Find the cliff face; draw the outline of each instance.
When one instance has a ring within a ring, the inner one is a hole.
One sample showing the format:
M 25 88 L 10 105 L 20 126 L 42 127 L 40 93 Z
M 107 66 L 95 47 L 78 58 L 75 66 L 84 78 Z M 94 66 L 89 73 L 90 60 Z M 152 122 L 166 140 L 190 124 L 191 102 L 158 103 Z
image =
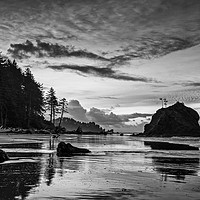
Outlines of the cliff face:
M 187 107 L 182 103 L 177 102 L 173 105 L 167 108 L 163 108 L 158 110 L 152 117 L 152 119 L 150 123 L 145 125 L 143 134 L 144 136 L 155 137 L 164 137 L 181 136 L 200 137 L 200 127 L 198 123 L 199 117 L 198 113 L 194 110 L 188 107 Z

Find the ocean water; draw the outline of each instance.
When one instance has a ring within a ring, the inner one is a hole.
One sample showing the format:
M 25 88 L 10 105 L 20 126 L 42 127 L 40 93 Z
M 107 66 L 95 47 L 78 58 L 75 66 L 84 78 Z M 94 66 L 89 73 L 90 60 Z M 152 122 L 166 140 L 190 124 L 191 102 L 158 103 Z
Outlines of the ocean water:
M 200 172 L 199 151 L 180 151 L 152 150 L 151 147 L 144 145 L 144 140 L 165 141 L 191 145 L 200 147 L 200 138 L 140 138 L 127 135 L 122 136 L 116 135 L 63 135 L 53 142 L 48 135 L 8 135 L 0 136 L 0 148 L 4 150 L 9 154 L 10 160 L 0 164 L 0 200 L 9 199 L 92 199 L 134 199 L 159 199 L 160 195 L 171 192 L 173 195 L 173 186 L 177 186 L 180 191 L 187 184 L 194 184 L 195 191 L 189 191 L 196 195 L 185 199 L 193 199 L 200 194 L 199 184 L 193 180 L 199 180 Z M 84 156 L 62 157 L 57 157 L 56 152 L 56 147 L 59 141 L 63 141 L 68 142 L 75 146 L 89 149 L 92 152 Z M 151 186 L 151 177 L 155 184 Z M 166 188 L 172 185 L 172 189 Z M 142 193 L 143 189 L 146 192 Z

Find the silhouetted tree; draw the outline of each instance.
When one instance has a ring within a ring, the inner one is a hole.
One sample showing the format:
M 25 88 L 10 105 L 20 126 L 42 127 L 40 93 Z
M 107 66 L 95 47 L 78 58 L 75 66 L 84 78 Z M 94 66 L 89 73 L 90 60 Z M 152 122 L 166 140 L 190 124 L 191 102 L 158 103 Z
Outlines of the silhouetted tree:
M 30 70 L 31 69 L 27 68 L 24 73 L 24 75 L 23 88 L 22 86 L 24 96 L 25 98 L 25 105 L 26 121 L 26 125 L 29 129 L 31 120 L 33 118 L 37 115 L 42 115 L 43 111 L 44 111 L 43 106 L 44 106 L 43 91 L 42 85 L 36 82 L 33 75 Z
M 51 87 L 49 91 L 47 92 L 46 99 L 47 109 L 50 110 L 50 122 L 54 124 L 55 124 L 55 121 L 56 109 L 58 105 L 58 101 L 56 96 L 55 95 L 55 90 Z
M 26 70 L 23 74 L 21 70 L 18 66 L 15 60 L 12 62 L 8 59 L 0 56 L 0 126 L 23 127 L 28 127 L 34 124 L 33 122 L 39 119 L 43 120 L 43 89 L 41 85 L 35 81 L 30 69 L 26 69 Z
M 61 125 L 63 119 L 63 116 L 64 112 L 67 112 L 67 107 L 68 103 L 67 103 L 65 98 L 64 98 L 60 100 L 61 112 L 60 110 L 61 114 L 60 119 L 58 127 L 59 127 L 60 129 Z
M 82 127 L 81 128 L 83 132 L 88 132 L 99 133 L 103 132 L 103 128 L 101 127 L 97 124 L 93 122 L 87 122 L 89 123 L 81 122 L 77 121 L 71 118 L 68 118 L 64 117 L 62 121 L 61 126 L 66 128 L 67 131 L 73 131 L 78 129 L 78 127 Z M 60 121 L 60 118 L 59 118 L 56 120 L 57 122 L 58 125 Z

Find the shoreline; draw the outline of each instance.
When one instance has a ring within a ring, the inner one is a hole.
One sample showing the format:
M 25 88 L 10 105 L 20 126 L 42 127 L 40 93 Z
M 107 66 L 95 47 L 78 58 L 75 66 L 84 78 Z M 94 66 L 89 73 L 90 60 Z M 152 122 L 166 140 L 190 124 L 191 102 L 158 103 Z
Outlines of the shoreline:
M 57 157 L 54 151 L 48 151 L 48 144 L 49 136 L 41 134 L 40 135 L 34 134 L 20 135 L 11 133 L 10 135 L 6 134 L 0 134 L 0 145 L 9 141 L 14 145 L 22 141 L 23 144 L 35 141 L 45 144 L 41 149 L 36 150 L 24 149 L 20 147 L 15 150 L 14 148 L 8 148 L 13 158 L 17 159 L 0 165 L 0 174 L 5 180 L 9 180 L 12 176 L 14 181 L 19 180 L 29 180 L 35 176 L 39 177 L 36 183 L 32 183 L 32 188 L 27 194 L 26 200 L 61 199 L 104 199 L 113 200 L 118 199 L 151 200 L 199 200 L 200 188 L 200 179 L 199 154 L 195 154 L 194 158 L 198 157 L 198 159 L 186 159 L 192 156 L 182 160 L 187 163 L 194 162 L 186 171 L 182 162 L 176 163 L 176 159 L 173 154 L 164 155 L 162 151 L 157 153 L 150 151 L 148 153 L 144 151 L 136 151 L 132 145 L 136 143 L 141 144 L 144 142 L 135 138 L 127 136 L 121 137 L 116 135 L 112 135 L 108 137 L 92 137 L 88 136 L 78 137 L 78 135 L 61 135 L 61 140 L 67 140 L 80 146 L 89 147 L 94 153 L 87 156 L 61 157 Z M 129 147 L 135 151 L 129 151 L 123 148 L 132 141 Z M 194 170 L 189 168 L 194 166 Z M 3 191 L 3 185 L 0 190 Z M 104 153 L 99 153 L 100 150 Z M 5 173 L 7 171 L 10 173 Z

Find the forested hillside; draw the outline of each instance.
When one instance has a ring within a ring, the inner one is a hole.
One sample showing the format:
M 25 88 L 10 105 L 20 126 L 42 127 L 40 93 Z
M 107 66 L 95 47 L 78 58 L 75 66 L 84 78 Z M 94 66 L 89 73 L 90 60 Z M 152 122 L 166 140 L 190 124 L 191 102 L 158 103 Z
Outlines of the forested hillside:
M 86 123 L 77 121 L 71 118 L 68 118 L 64 117 L 61 124 L 63 128 L 64 127 L 65 127 L 67 131 L 72 131 L 76 130 L 80 127 L 83 132 L 87 132 L 100 133 L 105 131 L 104 129 L 97 124 L 93 122 L 90 122 Z M 57 125 L 58 123 L 60 120 L 61 119 L 57 119 L 56 121 Z
M 15 61 L 11 61 L 8 59 L 0 56 L 0 127 L 18 127 L 27 128 L 31 127 L 38 128 L 43 128 L 46 122 L 44 119 L 43 114 L 44 108 L 43 110 L 44 102 L 43 89 L 41 84 L 36 81 L 34 77 L 29 68 L 24 71 L 20 69 Z

